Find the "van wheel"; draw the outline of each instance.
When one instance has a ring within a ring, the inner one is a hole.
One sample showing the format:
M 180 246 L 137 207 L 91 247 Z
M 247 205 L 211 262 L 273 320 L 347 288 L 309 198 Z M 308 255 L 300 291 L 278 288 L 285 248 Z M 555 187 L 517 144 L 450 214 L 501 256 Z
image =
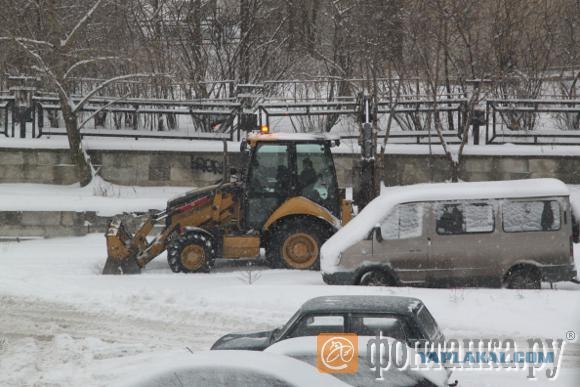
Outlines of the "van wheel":
M 520 267 L 518 268 L 513 268 L 509 270 L 506 276 L 506 279 L 504 283 L 506 288 L 511 289 L 541 289 L 541 274 L 539 270 L 535 268 L 529 267 Z
M 396 283 L 392 277 L 392 276 L 383 271 L 376 270 L 372 270 L 367 272 L 362 275 L 358 283 L 363 286 L 396 286 Z

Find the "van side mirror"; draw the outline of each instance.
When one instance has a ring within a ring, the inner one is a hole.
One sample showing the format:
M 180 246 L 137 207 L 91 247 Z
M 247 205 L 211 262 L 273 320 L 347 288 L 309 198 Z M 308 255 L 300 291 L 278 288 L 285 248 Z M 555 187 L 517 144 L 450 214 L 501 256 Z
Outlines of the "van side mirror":
M 383 240 L 382 231 L 381 233 L 381 228 L 379 226 L 375 226 L 373 230 L 375 236 L 378 242 L 382 242 Z

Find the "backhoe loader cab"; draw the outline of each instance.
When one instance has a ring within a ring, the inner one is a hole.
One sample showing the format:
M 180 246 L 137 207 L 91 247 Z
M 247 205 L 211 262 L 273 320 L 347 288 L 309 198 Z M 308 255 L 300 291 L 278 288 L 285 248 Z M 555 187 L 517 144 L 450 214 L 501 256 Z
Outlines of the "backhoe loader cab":
M 292 134 L 250 134 L 241 148 L 248 152 L 247 169 L 243 181 L 226 182 L 192 191 L 181 197 L 169 201 L 166 210 L 148 218 L 133 237 L 120 221 L 113 221 L 106 235 L 109 257 L 103 273 L 108 274 L 137 272 L 166 249 L 170 268 L 176 272 L 209 272 L 215 258 L 244 258 L 259 257 L 261 248 L 265 248 L 267 261 L 271 266 L 298 269 L 318 269 L 320 246 L 342 225 L 350 220 L 352 209 L 350 201 L 340 198 L 335 169 L 330 148 L 339 141 L 322 135 Z M 146 239 L 155 224 L 164 220 L 166 228 L 149 244 Z

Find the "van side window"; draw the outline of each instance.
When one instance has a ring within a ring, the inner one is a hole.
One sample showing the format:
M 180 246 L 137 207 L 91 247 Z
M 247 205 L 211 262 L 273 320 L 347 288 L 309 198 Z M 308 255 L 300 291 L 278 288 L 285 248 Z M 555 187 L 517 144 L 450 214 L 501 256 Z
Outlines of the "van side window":
M 394 208 L 392 212 L 384 219 L 380 226 L 383 239 L 389 240 L 414 238 L 422 236 L 423 230 L 423 204 L 419 203 L 401 204 Z
M 556 201 L 504 201 L 502 208 L 503 227 L 505 232 L 553 231 L 560 230 L 560 204 Z
M 494 217 L 493 206 L 489 203 L 479 202 L 473 203 L 442 203 L 437 206 L 436 213 L 436 229 L 438 234 L 445 235 L 472 233 L 488 233 L 494 231 Z

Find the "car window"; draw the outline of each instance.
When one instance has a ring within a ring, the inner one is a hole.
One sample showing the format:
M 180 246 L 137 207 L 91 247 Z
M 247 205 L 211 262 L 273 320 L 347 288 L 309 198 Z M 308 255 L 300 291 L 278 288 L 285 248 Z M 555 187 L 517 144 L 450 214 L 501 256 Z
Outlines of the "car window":
M 387 240 L 406 239 L 420 237 L 423 231 L 423 218 L 424 204 L 420 203 L 410 203 L 396 206 L 393 210 L 383 221 L 380 226 L 382 238 Z
M 353 315 L 351 318 L 351 330 L 352 332 L 362 336 L 377 336 L 381 331 L 383 336 L 391 337 L 403 342 L 407 342 L 407 334 L 406 323 L 401 317 L 389 315 L 376 315 L 372 316 L 366 315 Z
M 441 203 L 436 206 L 436 230 L 438 234 L 447 235 L 473 233 L 486 233 L 493 232 L 495 227 L 493 205 L 486 202 L 474 202 L 470 203 Z
M 560 230 L 560 204 L 556 201 L 505 201 L 502 206 L 503 228 L 505 232 L 553 231 Z
M 429 339 L 435 339 L 442 335 L 441 334 L 438 326 L 435 320 L 425 306 L 422 306 L 417 315 L 417 318 L 422 328 L 425 332 Z
M 345 333 L 345 319 L 343 315 L 309 315 L 303 317 L 289 333 L 288 337 L 313 336 L 323 333 Z

